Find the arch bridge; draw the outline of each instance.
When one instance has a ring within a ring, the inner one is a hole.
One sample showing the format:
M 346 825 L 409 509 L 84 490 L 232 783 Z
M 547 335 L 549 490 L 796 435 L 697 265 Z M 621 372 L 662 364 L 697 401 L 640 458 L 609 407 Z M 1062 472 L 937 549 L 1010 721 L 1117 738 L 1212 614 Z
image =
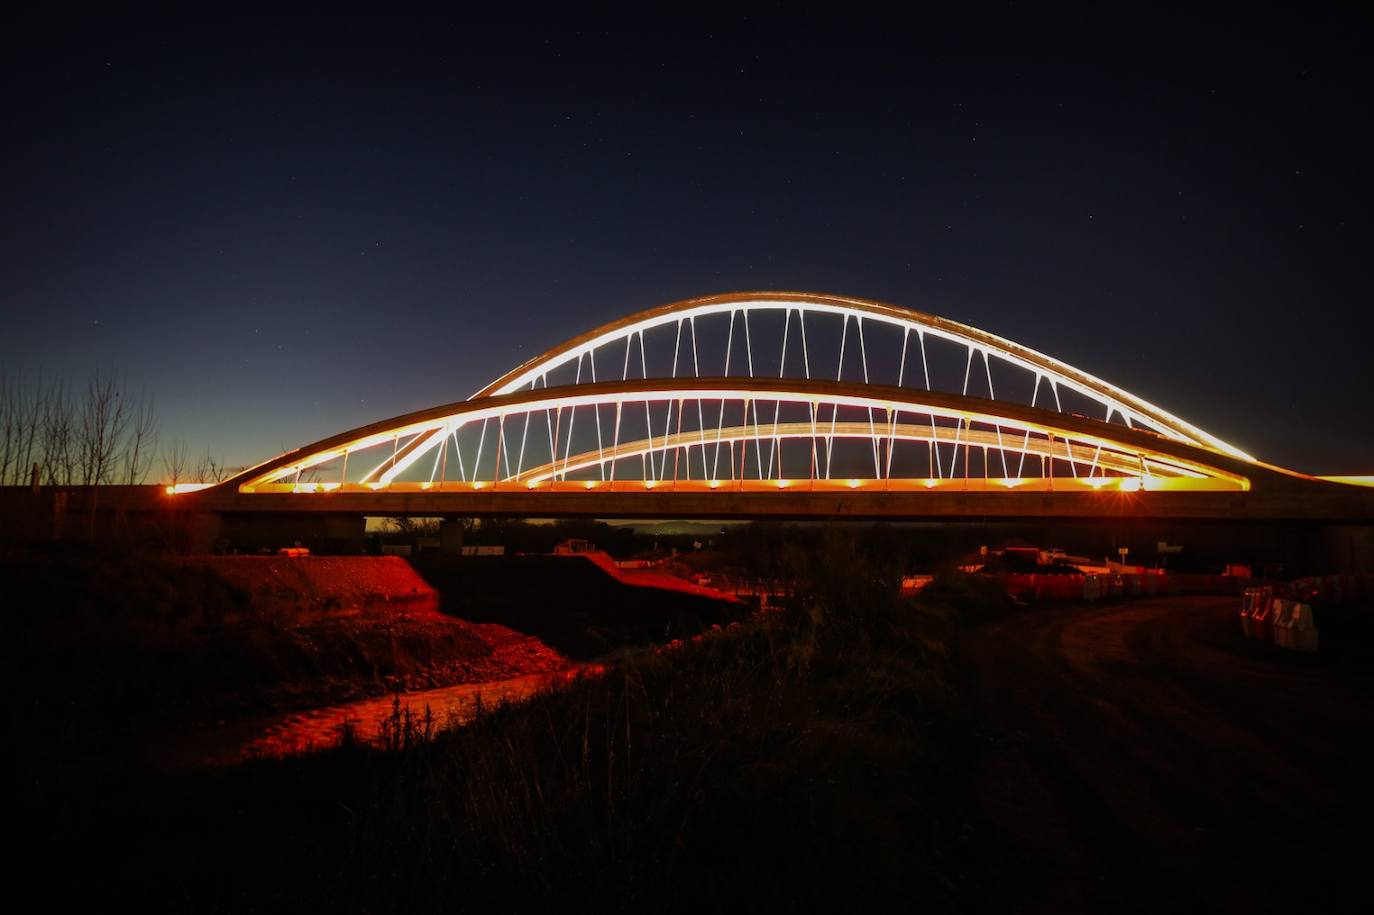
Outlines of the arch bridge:
M 751 292 L 690 299 L 633 314 L 573 338 L 516 367 L 467 399 L 424 409 L 330 436 L 247 469 L 224 483 L 186 497 L 210 511 L 360 513 L 382 515 L 487 515 L 703 518 L 759 517 L 988 518 L 1134 516 L 1194 518 L 1368 520 L 1373 492 L 1270 466 L 1143 398 L 1031 348 L 949 319 L 863 299 L 795 292 Z

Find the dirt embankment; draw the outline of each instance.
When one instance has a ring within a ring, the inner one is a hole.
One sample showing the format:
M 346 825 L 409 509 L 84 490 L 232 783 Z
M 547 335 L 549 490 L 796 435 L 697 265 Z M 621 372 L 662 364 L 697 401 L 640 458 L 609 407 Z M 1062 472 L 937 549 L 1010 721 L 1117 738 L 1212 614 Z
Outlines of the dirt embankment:
M 0 557 L 0 573 L 11 583 L 20 637 L 19 681 L 26 689 L 23 718 L 40 734 L 57 734 L 57 745 L 115 746 L 139 736 L 406 690 L 506 678 L 563 668 L 567 660 L 540 640 L 495 623 L 473 624 L 439 612 L 436 592 L 401 559 L 393 557 L 217 557 L 167 559 L 28 552 Z
M 377 606 L 432 605 L 438 594 L 400 557 L 351 556 L 347 557 L 199 556 L 178 560 L 184 566 L 209 570 L 232 587 L 248 593 L 255 610 L 266 613 L 277 610 L 330 611 L 360 610 Z
M 326 694 L 331 702 L 392 691 L 426 689 L 444 685 L 498 680 L 567 667 L 567 660 L 537 639 L 495 623 L 471 623 L 440 612 L 437 592 L 401 557 L 197 557 L 184 562 L 209 570 L 232 586 L 249 593 L 252 613 L 263 620 L 276 620 L 281 652 L 308 658 L 310 671 L 320 678 L 282 685 L 281 693 L 286 705 L 300 706 Z
M 639 647 L 689 637 L 716 624 L 724 624 L 747 614 L 747 608 L 728 597 L 654 571 L 626 575 L 580 556 L 548 556 L 453 557 L 430 554 L 413 558 L 413 566 L 440 594 L 441 608 L 464 620 L 498 622 L 536 636 L 565 655 L 583 660 L 597 659 L 627 647 Z

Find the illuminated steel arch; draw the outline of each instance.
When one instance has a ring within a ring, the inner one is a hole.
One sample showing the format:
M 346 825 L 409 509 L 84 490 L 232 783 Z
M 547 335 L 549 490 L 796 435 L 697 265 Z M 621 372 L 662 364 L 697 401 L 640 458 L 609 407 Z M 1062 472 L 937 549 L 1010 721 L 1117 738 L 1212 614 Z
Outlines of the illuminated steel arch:
M 805 378 L 830 378 L 831 365 L 810 356 L 806 322 L 823 316 L 840 319 L 839 358 L 834 377 L 838 380 L 845 369 L 846 343 L 852 360 L 856 349 L 864 383 L 870 383 L 870 365 L 865 338 L 865 323 L 901 332 L 901 352 L 894 385 L 933 388 L 926 340 L 951 344 L 964 352 L 961 394 L 985 380 L 988 398 L 997 400 L 992 379 L 994 365 L 1026 372 L 1034 381 L 1030 401 L 1033 407 L 1041 394 L 1061 411 L 1061 390 L 1071 391 L 1098 405 L 1104 420 L 1143 426 L 1180 441 L 1208 446 L 1235 457 L 1251 459 L 1248 454 L 1151 403 L 1090 374 L 1030 348 L 973 327 L 930 314 L 858 298 L 798 292 L 752 292 L 696 298 L 645 310 L 586 332 L 530 360 L 487 385 L 473 397 L 491 396 L 543 385 L 561 369 L 576 368 L 571 383 L 597 380 L 596 355 L 602 353 L 602 379 L 606 379 L 607 355 L 624 354 L 620 362 L 621 378 L 638 377 L 697 377 L 713 374 L 720 354 L 702 354 L 697 347 L 697 321 L 728 320 L 722 376 L 731 376 L 732 357 L 753 377 L 771 376 L 771 366 L 756 364 L 749 320 L 770 313 L 783 316 L 778 378 L 786 375 L 789 340 L 802 359 L 792 361 Z M 671 371 L 650 374 L 645 361 L 645 335 L 657 332 L 674 340 Z M 921 370 L 914 384 L 907 380 L 907 365 Z M 637 340 L 639 366 L 633 364 Z
M 1252 475 L 1277 471 L 1143 399 L 1036 351 L 957 322 L 866 300 L 800 293 L 746 293 L 690 300 L 641 312 L 581 335 L 512 370 L 468 399 L 400 416 L 331 437 L 250 468 L 227 483 L 241 492 L 545 490 L 866 489 L 1175 490 L 1233 491 L 1250 489 Z M 935 347 L 946 349 L 944 384 Z

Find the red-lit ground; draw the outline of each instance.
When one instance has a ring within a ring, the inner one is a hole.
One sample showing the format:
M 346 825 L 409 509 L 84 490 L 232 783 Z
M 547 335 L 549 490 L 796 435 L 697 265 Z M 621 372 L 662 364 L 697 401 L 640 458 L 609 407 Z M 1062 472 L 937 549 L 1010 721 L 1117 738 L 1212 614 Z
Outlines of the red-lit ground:
M 214 570 L 217 575 L 250 594 L 261 607 L 284 605 L 298 613 L 296 630 L 322 625 L 360 635 L 381 628 L 404 632 L 408 638 L 429 637 L 439 644 L 459 634 L 473 643 L 467 651 L 410 664 L 394 678 L 401 706 L 420 716 L 428 708 L 435 728 L 469 721 L 480 707 L 527 699 L 541 690 L 554 688 L 588 666 L 573 663 L 536 638 L 495 623 L 471 623 L 437 612 L 438 594 L 406 561 L 396 557 L 202 557 L 188 561 Z M 393 713 L 393 694 L 253 717 L 227 726 L 203 728 L 164 742 L 156 755 L 160 762 L 178 766 L 230 764 L 257 757 L 283 756 L 322 749 L 338 743 L 346 721 L 363 740 L 376 740 L 383 724 Z M 584 553 L 572 560 L 584 559 L 616 582 L 659 595 L 667 591 L 734 603 L 734 597 L 655 569 L 622 570 L 605 553 Z
M 1235 598 L 1166 598 L 1086 608 L 1040 609 L 976 627 L 965 635 L 980 764 L 974 777 L 966 873 L 970 911 L 1265 911 L 1298 905 L 1313 911 L 1363 882 L 1371 797 L 1368 771 L 1371 747 L 1369 650 L 1333 650 L 1305 657 L 1239 638 Z
M 276 758 L 322 750 L 339 744 L 347 725 L 358 739 L 371 743 L 381 743 L 387 721 L 397 722 L 399 714 L 406 713 L 423 729 L 426 714 L 433 730 L 469 723 L 484 709 L 491 710 L 505 704 L 525 701 L 543 691 L 555 689 L 581 675 L 598 673 L 600 665 L 579 666 L 509 678 L 469 682 L 299 711 L 271 715 L 224 728 L 202 731 L 166 742 L 156 755 L 159 762 L 179 767 L 231 765 L 258 758 Z
M 219 578 L 250 595 L 255 609 L 261 612 L 280 606 L 322 610 L 355 609 L 376 604 L 395 605 L 413 601 L 423 603 L 436 597 L 434 589 L 402 558 L 382 556 L 311 556 L 295 557 L 273 556 L 196 556 L 181 560 L 186 565 L 210 570 Z
M 279 685 L 276 707 L 295 707 L 311 703 L 309 699 L 358 700 L 390 690 L 419 690 L 514 678 L 567 668 L 568 660 L 538 639 L 495 623 L 473 624 L 439 612 L 439 594 L 403 559 L 398 557 L 194 557 L 184 562 L 205 569 L 250 597 L 252 616 L 272 621 L 276 628 L 271 639 L 279 646 L 290 646 L 296 656 L 316 661 Z
M 732 602 L 736 600 L 734 595 L 715 589 L 698 585 L 673 572 L 655 568 L 622 569 L 618 567 L 610 556 L 601 552 L 578 554 L 604 571 L 619 583 L 634 587 L 670 591 L 717 600 Z

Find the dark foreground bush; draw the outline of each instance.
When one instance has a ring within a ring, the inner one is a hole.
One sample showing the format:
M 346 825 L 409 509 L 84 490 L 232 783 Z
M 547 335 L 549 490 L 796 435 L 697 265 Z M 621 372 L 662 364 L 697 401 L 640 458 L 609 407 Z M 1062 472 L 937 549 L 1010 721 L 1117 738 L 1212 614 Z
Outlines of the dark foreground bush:
M 793 608 L 642 657 L 518 707 L 494 710 L 470 726 L 421 740 L 428 723 L 399 711 L 384 751 L 355 743 L 314 757 L 191 777 L 160 787 L 157 800 L 131 796 L 140 828 L 117 846 L 140 866 L 120 870 L 122 882 L 146 880 L 160 900 L 192 908 L 283 908 L 355 911 L 640 911 L 949 909 L 952 895 L 945 828 L 961 775 L 949 747 L 955 699 L 948 677 L 948 644 L 956 612 L 940 600 L 900 601 L 894 575 L 841 540 L 820 553 L 783 557 L 804 567 L 804 585 Z M 130 811 L 114 812 L 111 822 L 129 824 Z

